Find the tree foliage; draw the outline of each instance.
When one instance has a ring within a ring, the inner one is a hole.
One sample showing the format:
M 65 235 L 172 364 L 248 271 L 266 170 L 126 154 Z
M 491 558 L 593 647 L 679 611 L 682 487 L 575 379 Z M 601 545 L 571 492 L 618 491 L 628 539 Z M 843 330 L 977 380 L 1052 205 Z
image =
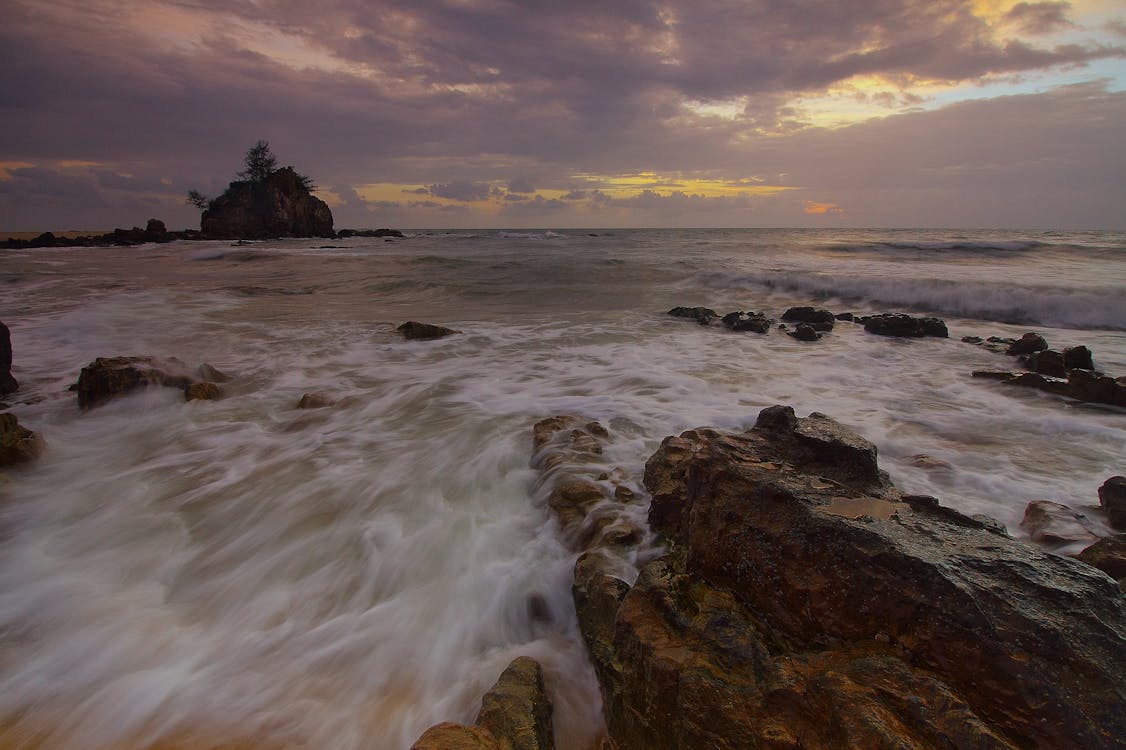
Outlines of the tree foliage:
M 264 182 L 277 168 L 277 161 L 271 150 L 267 141 L 259 139 L 247 152 L 244 158 L 244 170 L 238 173 L 238 179 L 258 183 Z
M 195 188 L 188 191 L 186 202 L 196 207 L 201 210 L 204 210 L 208 208 L 210 204 L 210 199 Z

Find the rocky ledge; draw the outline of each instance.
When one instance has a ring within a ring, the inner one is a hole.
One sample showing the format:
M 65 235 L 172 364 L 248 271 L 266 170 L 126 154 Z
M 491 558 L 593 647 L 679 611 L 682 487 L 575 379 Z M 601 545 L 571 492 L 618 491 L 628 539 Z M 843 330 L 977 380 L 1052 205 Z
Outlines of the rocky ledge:
M 788 406 L 764 409 L 753 429 L 739 435 L 698 428 L 665 440 L 646 465 L 645 484 L 651 494 L 650 525 L 667 539 L 667 553 L 644 566 L 632 587 L 587 552 L 576 564 L 574 590 L 580 625 L 601 683 L 610 738 L 619 750 L 675 748 L 1113 748 L 1126 736 L 1126 627 L 1122 594 L 1113 580 L 1085 563 L 1049 554 L 1004 535 L 990 519 L 966 517 L 927 497 L 900 494 L 878 467 L 875 446 L 822 414 L 799 419 Z

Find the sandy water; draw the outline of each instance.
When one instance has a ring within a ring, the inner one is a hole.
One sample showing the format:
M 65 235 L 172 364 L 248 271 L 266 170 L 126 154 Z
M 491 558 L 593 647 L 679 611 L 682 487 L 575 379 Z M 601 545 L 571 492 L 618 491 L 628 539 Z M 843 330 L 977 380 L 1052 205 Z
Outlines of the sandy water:
M 438 720 L 471 721 L 481 696 L 513 657 L 527 653 L 545 664 L 562 748 L 586 748 L 600 731 L 597 687 L 576 630 L 569 589 L 574 554 L 561 543 L 529 464 L 531 424 L 555 413 L 575 413 L 604 422 L 615 436 L 604 461 L 629 471 L 638 491 L 642 463 L 665 435 L 701 425 L 744 430 L 764 406 L 779 403 L 831 415 L 875 442 L 895 484 L 965 511 L 996 516 L 1017 536 L 1024 505 L 1037 498 L 1090 507 L 1104 478 L 1126 472 L 1126 414 L 970 379 L 971 369 L 1012 367 L 1012 359 L 958 341 L 960 336 L 1042 333 L 1055 348 L 1085 343 L 1106 372 L 1126 374 L 1126 235 L 1118 233 L 707 231 L 423 232 L 391 243 L 373 239 L 152 245 L 137 248 L 6 251 L 0 257 L 0 317 L 12 330 L 20 392 L 9 408 L 50 443 L 42 462 L 7 476 L 0 521 L 0 715 L 23 726 L 49 727 L 48 747 L 134 746 L 203 726 L 212 733 L 327 748 L 404 748 Z M 917 311 L 945 317 L 952 339 L 891 340 L 843 323 L 816 344 L 701 327 L 662 314 L 676 304 L 782 312 L 790 305 L 814 303 L 838 312 Z M 92 358 L 133 353 L 210 363 L 235 376 L 221 401 L 187 403 L 172 389 L 150 390 L 81 414 L 67 388 Z M 435 342 L 403 342 L 393 328 L 409 318 L 450 325 L 464 333 Z M 304 392 L 324 393 L 339 403 L 318 411 L 293 408 Z M 919 467 L 920 453 L 948 466 Z

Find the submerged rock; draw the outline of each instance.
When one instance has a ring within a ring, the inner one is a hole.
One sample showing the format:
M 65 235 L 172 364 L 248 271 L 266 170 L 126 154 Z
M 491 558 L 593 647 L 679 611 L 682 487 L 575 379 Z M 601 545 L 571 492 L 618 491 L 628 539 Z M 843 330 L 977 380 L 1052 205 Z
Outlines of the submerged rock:
M 185 400 L 189 401 L 198 400 L 216 400 L 222 397 L 222 392 L 217 384 L 210 382 L 198 382 L 186 386 L 184 390 L 185 396 Z
M 406 340 L 429 340 L 441 338 L 450 335 L 460 333 L 460 331 L 436 325 L 414 321 L 409 321 L 398 326 L 397 330 Z
M 13 354 L 9 329 L 4 323 L 0 321 L 0 397 L 18 391 L 18 383 L 11 373 Z
M 788 406 L 763 410 L 753 430 L 735 435 L 698 428 L 666 439 L 646 464 L 645 484 L 652 494 L 650 524 L 668 540 L 669 553 L 644 567 L 633 587 L 606 574 L 593 552 L 579 558 L 573 588 L 580 625 L 601 683 L 610 738 L 619 750 L 698 748 L 1105 748 L 1116 747 L 1126 732 L 1126 681 L 1121 666 L 1126 640 L 1122 593 L 1105 575 L 1087 566 L 1004 537 L 985 524 L 924 498 L 899 494 L 877 466 L 875 446 L 822 414 L 799 420 Z
M 335 405 L 335 401 L 325 394 L 317 393 L 304 393 L 295 407 L 299 409 L 317 409 Z
M 44 441 L 40 436 L 20 425 L 16 416 L 10 412 L 0 413 L 0 468 L 31 462 L 40 456 L 44 448 Z
M 523 656 L 512 661 L 494 685 L 483 697 L 481 708 L 472 726 L 444 723 L 428 729 L 410 750 L 551 750 L 554 746 L 552 720 L 552 706 L 545 689 L 541 665 L 533 659 Z
M 897 337 L 922 337 L 929 336 L 945 338 L 949 336 L 945 322 L 940 319 L 932 317 L 914 317 L 904 314 L 890 314 L 885 314 L 870 316 L 863 319 L 864 330 L 877 335 Z
M 808 342 L 820 340 L 822 334 L 818 333 L 814 326 L 806 323 L 799 323 L 794 331 L 788 333 L 788 335 L 800 341 L 806 341 Z
M 768 332 L 773 321 L 766 317 L 764 313 L 735 311 L 724 315 L 721 321 L 724 326 L 734 331 L 749 331 L 764 334 Z
M 1088 370 L 1075 369 L 1068 371 L 1067 380 L 1056 378 L 1033 372 L 1018 373 L 1000 370 L 976 370 L 970 374 L 975 378 L 998 381 L 1005 384 L 1031 388 L 1087 402 L 1126 407 L 1126 377 L 1115 378 Z
M 667 314 L 671 316 L 692 319 L 702 325 L 708 325 L 719 316 L 717 312 L 709 308 L 703 307 L 675 307 L 669 310 Z
M 198 380 L 196 375 L 213 376 L 217 379 L 226 380 L 230 378 L 207 364 L 201 365 L 193 375 L 184 363 L 176 359 L 160 360 L 150 357 L 124 356 L 126 357 L 97 358 L 81 370 L 78 381 L 71 388 L 76 392 L 79 407 L 85 410 L 101 405 L 118 395 L 122 395 L 143 387 L 154 386 L 174 387 L 183 391 L 186 400 L 215 399 L 222 395 L 217 385 L 209 380 Z
M 782 316 L 782 320 L 787 321 L 807 324 L 817 331 L 832 331 L 836 318 L 830 311 L 808 306 L 801 307 L 790 307 Z

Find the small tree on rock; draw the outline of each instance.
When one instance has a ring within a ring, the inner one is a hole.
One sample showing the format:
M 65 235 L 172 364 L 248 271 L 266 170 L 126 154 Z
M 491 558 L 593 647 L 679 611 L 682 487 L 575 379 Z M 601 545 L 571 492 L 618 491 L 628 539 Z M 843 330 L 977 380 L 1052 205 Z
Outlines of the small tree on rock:
M 192 189 L 188 191 L 186 201 L 187 203 L 196 207 L 202 211 L 207 209 L 211 202 L 209 198 L 196 189 Z
M 237 177 L 241 180 L 258 183 L 264 182 L 277 168 L 277 161 L 271 150 L 267 141 L 260 140 L 248 150 L 244 159 L 244 170 L 238 173 Z

